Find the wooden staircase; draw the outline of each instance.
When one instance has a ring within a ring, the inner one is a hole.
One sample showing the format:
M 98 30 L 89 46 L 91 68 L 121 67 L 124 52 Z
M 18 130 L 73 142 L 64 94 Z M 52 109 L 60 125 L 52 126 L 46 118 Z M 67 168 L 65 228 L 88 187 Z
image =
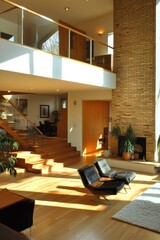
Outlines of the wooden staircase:
M 76 148 L 70 145 L 65 138 L 51 137 L 45 137 L 28 118 L 23 115 L 10 100 L 5 100 L 1 95 L 0 100 L 0 105 L 5 113 L 5 117 L 0 114 L 0 125 L 8 134 L 12 136 L 20 143 L 20 147 L 21 151 L 16 152 L 12 153 L 17 156 L 17 160 L 16 167 L 23 168 L 28 172 L 32 172 L 42 174 L 53 170 L 58 167 L 58 168 L 62 168 L 63 166 L 67 166 L 75 163 L 75 162 L 80 160 L 80 152 L 76 150 Z
M 36 173 L 39 174 L 43 174 L 54 171 L 56 169 L 62 169 L 65 165 L 65 167 L 75 163 L 80 160 L 80 152 L 76 150 L 76 148 L 71 146 L 69 143 L 67 143 L 66 139 L 63 139 L 55 137 L 51 138 L 47 137 L 39 138 L 30 139 L 30 144 L 32 151 L 21 151 L 14 153 L 17 157 L 17 160 L 16 167 L 23 168 L 28 172 Z

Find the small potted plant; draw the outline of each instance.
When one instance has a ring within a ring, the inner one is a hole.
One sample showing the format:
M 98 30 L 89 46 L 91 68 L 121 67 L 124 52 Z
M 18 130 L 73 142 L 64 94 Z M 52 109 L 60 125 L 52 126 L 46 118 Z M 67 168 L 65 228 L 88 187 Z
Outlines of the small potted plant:
M 131 140 L 125 140 L 124 144 L 122 148 L 122 159 L 125 160 L 130 160 L 131 156 L 132 153 L 133 155 L 134 151 L 134 147 L 130 141 Z

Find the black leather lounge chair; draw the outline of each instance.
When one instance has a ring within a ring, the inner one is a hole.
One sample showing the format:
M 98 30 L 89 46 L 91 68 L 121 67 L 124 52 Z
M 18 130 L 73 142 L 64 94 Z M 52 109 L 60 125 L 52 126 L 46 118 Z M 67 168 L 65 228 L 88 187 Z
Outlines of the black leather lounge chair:
M 109 177 L 115 180 L 117 180 L 124 181 L 126 185 L 127 184 L 130 188 L 130 185 L 129 185 L 132 180 L 136 177 L 136 173 L 134 172 L 129 171 L 123 172 L 118 172 L 115 170 L 110 168 L 110 166 L 108 164 L 106 159 L 104 158 L 101 158 L 97 159 L 94 163 L 94 164 L 99 173 L 100 177 Z
M 118 181 L 114 180 L 108 181 L 100 181 L 100 177 L 97 170 L 94 165 L 90 165 L 86 166 L 81 167 L 83 168 L 78 169 L 78 172 L 80 176 L 84 186 L 94 195 L 98 197 L 102 197 L 110 204 L 111 204 L 109 200 L 105 197 L 108 195 L 116 195 L 120 190 L 124 188 L 124 184 L 126 184 L 122 181 Z

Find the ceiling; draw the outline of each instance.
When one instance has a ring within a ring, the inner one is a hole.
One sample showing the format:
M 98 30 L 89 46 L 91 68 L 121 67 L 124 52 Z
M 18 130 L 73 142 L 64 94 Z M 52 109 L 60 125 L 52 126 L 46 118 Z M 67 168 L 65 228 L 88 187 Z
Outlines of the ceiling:
M 113 11 L 113 0 L 44 0 L 13 0 L 12 2 L 16 3 L 22 6 L 24 6 L 34 11 L 50 18 L 56 21 L 60 19 L 69 23 L 73 25 L 76 25 L 101 16 Z M 67 12 L 65 9 L 67 6 L 69 9 Z
M 38 13 L 46 16 L 57 21 L 60 19 L 74 26 L 98 17 L 105 15 L 113 10 L 113 0 L 87 0 L 89 1 L 81 0 L 44 0 L 13 0 L 12 2 L 18 4 Z M 46 79 L 38 77 L 34 77 L 34 85 L 33 82 L 33 76 L 28 76 L 21 74 L 13 73 L 11 78 L 11 74 L 4 71 L 0 71 L 0 90 L 5 91 L 9 90 L 15 92 L 16 91 L 29 93 L 34 92 L 32 93 L 47 94 L 63 94 L 69 91 L 90 90 L 96 89 L 90 85 L 74 83 L 67 82 L 50 79 Z M 65 7 L 69 7 L 68 11 L 65 10 Z M 30 85 L 32 82 L 32 90 Z M 60 89 L 59 93 L 56 89 Z M 9 88 L 8 90 L 8 86 L 9 84 Z M 1 7 L 1 1 L 0 4 Z

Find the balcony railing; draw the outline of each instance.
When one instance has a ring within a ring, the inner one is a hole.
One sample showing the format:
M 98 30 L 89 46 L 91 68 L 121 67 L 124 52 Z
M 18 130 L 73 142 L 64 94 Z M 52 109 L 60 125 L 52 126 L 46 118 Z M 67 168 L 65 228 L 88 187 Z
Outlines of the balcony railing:
M 7 39 L 16 43 L 40 49 L 51 53 L 81 61 L 108 69 L 109 70 L 113 70 L 113 58 L 112 54 L 108 54 L 108 50 L 109 48 L 113 50 L 113 48 L 105 43 L 102 43 L 88 36 L 82 30 L 81 32 L 74 28 L 67 26 L 63 22 L 58 23 L 53 20 L 39 14 L 30 10 L 20 6 L 7 0 L 0 0 L 0 37 Z

